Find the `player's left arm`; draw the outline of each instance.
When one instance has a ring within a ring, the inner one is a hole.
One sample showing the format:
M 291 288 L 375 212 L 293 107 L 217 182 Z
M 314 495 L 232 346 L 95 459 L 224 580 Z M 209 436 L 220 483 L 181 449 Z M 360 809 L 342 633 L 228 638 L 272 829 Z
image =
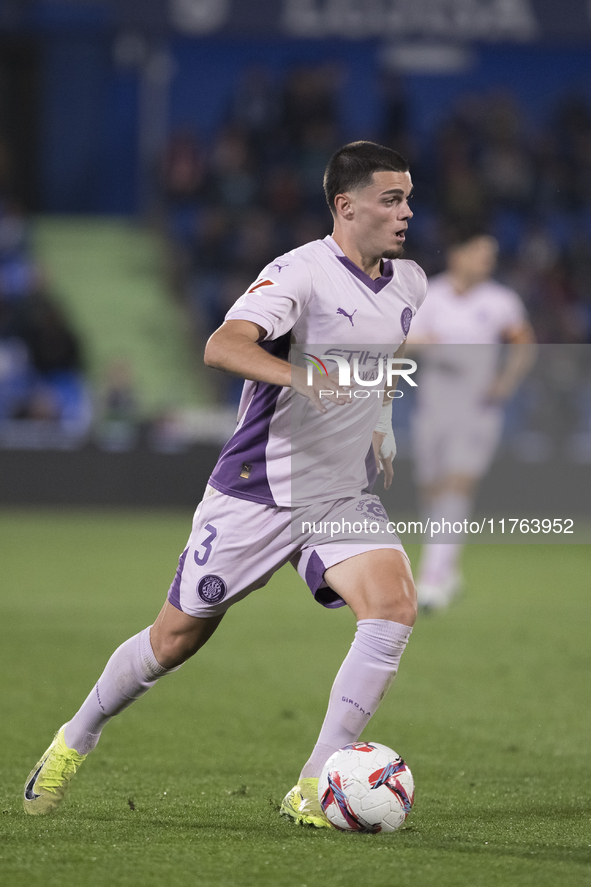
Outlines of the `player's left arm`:
M 392 425 L 392 406 L 393 400 L 389 393 L 396 390 L 400 376 L 393 376 L 392 386 L 385 390 L 380 416 L 373 434 L 372 440 L 378 473 L 384 471 L 384 488 L 389 490 L 393 477 L 393 460 L 396 454 L 396 443 Z M 394 358 L 403 358 L 405 351 L 405 343 L 403 343 L 394 354 Z
M 528 321 L 523 321 L 520 325 L 511 327 L 504 331 L 504 339 L 509 345 L 505 362 L 493 383 L 488 393 L 488 400 L 494 402 L 503 402 L 510 398 L 517 389 L 531 368 L 536 359 L 535 335 L 533 329 Z

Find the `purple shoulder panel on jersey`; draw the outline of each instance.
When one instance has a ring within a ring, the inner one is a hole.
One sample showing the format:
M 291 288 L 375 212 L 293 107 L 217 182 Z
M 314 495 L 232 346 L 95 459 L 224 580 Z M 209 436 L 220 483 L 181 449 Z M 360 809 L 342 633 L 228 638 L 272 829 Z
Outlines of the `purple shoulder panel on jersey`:
M 386 285 L 392 281 L 393 275 L 393 265 L 391 260 L 383 260 L 383 273 L 378 279 L 373 279 L 361 269 L 350 259 L 344 255 L 336 255 L 337 259 L 357 278 L 376 294 L 380 292 Z
M 189 548 L 186 548 L 181 555 L 175 576 L 169 590 L 167 598 L 170 603 L 178 609 L 181 610 L 180 599 L 180 588 L 182 577 L 182 573 Z
M 245 415 L 243 422 L 223 448 L 217 463 L 209 480 L 210 485 L 224 494 L 268 505 L 276 505 L 267 477 L 266 454 L 270 425 L 282 386 L 259 382 Z M 287 333 L 278 339 L 259 343 L 264 350 L 278 357 L 288 358 L 291 334 Z

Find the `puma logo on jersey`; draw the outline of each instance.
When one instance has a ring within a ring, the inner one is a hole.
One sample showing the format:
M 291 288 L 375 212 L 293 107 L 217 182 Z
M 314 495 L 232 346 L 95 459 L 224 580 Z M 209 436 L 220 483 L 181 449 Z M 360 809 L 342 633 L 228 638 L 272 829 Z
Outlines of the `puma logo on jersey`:
M 354 310 L 352 314 L 348 314 L 344 309 L 340 308 L 338 308 L 336 313 L 342 315 L 346 317 L 350 320 L 352 326 L 354 326 L 353 317 L 354 315 L 357 311 L 357 309 Z
M 282 269 L 288 265 L 289 263 L 284 261 L 284 262 L 278 260 L 278 261 L 274 262 L 270 267 L 273 268 L 277 268 L 277 273 L 280 273 Z

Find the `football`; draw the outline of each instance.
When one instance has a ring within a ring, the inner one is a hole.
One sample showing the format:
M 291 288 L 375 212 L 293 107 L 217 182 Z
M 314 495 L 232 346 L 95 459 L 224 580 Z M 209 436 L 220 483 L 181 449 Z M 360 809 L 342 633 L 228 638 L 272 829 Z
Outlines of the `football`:
M 398 754 L 387 746 L 372 742 L 358 742 L 336 751 L 327 761 L 320 776 L 318 789 L 320 805 L 329 820 L 338 830 L 368 833 L 393 832 L 402 825 L 410 812 L 414 799 L 414 781 L 410 769 Z

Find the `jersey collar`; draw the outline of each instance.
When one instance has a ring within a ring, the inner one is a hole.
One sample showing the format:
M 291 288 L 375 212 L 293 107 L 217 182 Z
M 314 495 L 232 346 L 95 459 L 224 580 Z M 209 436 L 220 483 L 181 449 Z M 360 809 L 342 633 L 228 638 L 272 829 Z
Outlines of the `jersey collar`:
M 336 242 L 331 235 L 327 235 L 323 241 L 335 255 L 345 268 L 377 295 L 392 279 L 393 275 L 393 264 L 391 260 L 387 259 L 382 260 L 383 273 L 379 278 L 373 279 L 344 254 Z

